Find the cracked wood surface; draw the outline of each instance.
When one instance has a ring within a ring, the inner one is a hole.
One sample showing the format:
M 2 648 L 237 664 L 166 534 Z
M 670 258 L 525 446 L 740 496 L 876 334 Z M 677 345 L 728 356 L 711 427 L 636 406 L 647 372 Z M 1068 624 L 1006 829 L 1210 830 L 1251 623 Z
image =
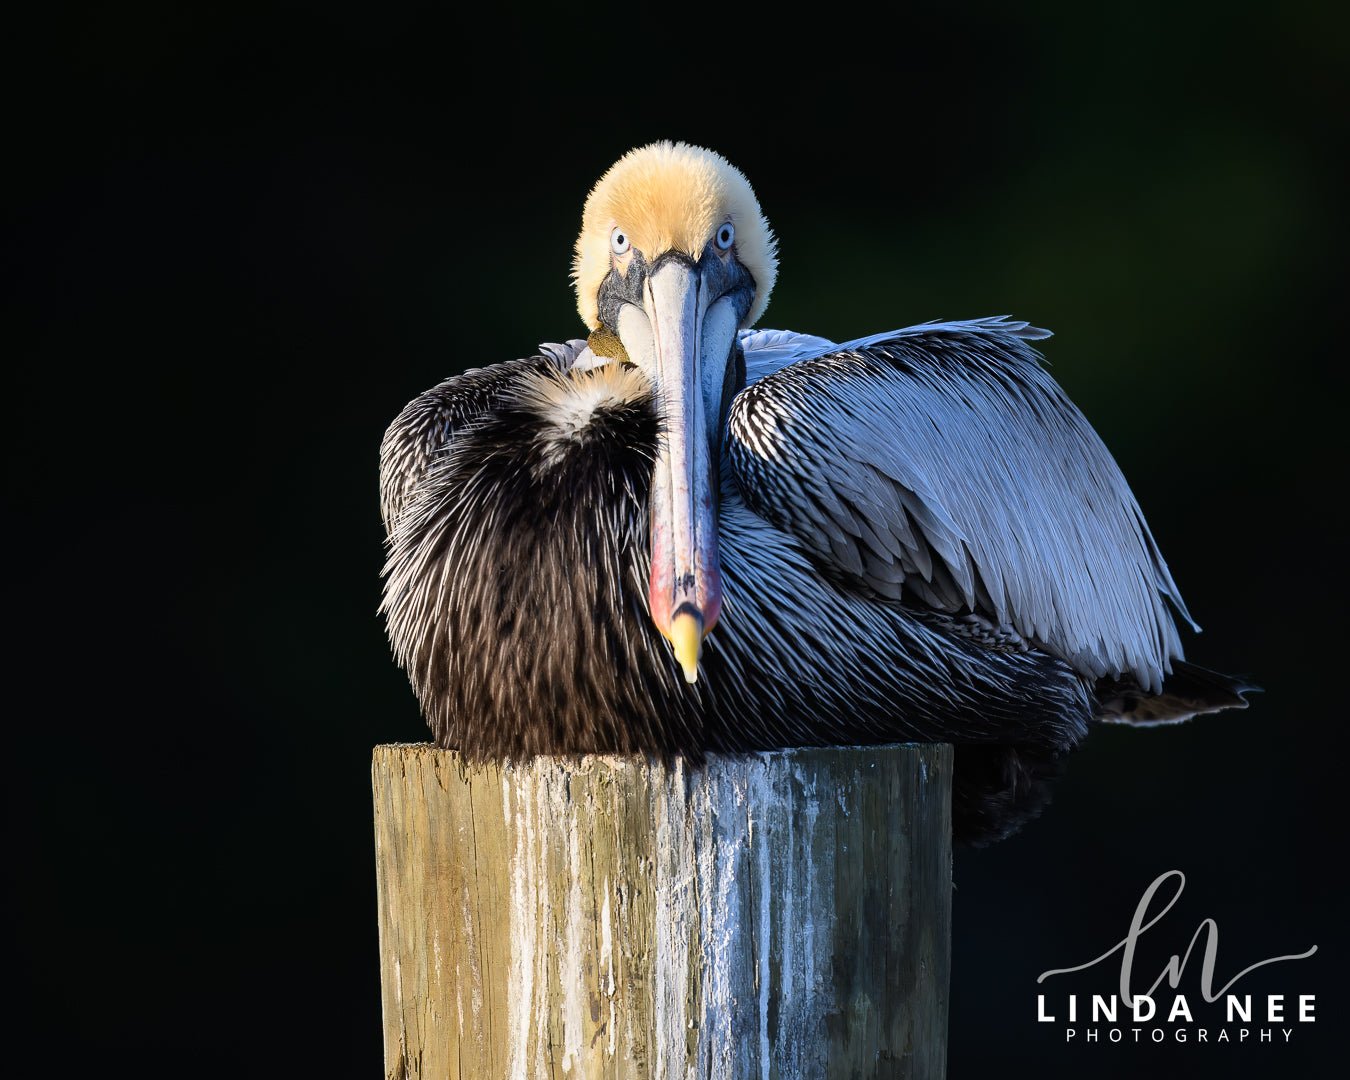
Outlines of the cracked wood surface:
M 373 766 L 386 1073 L 388 1078 L 578 1078 L 768 1078 L 941 1077 L 945 1070 L 951 886 L 950 819 L 951 748 L 932 744 L 711 756 L 699 769 L 626 757 L 542 758 L 521 764 L 466 767 L 457 754 L 424 745 L 377 746 Z

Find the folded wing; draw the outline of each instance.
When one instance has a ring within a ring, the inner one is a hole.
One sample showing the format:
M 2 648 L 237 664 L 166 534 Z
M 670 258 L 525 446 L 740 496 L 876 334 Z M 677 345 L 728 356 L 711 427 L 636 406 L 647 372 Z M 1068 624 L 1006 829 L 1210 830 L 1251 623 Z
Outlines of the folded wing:
M 1062 657 L 1087 676 L 1133 675 L 1145 690 L 1157 691 L 1182 648 L 1169 605 L 1190 622 L 1181 597 L 1123 475 L 1096 433 L 1043 367 L 1030 342 L 1049 335 L 1024 323 L 1001 319 L 927 324 L 836 346 L 805 338 L 797 349 L 779 333 L 743 337 L 751 381 L 730 411 L 728 450 L 734 475 L 752 509 L 802 541 L 826 572 L 844 585 L 955 616 L 976 615 Z M 757 362 L 759 344 L 773 352 Z

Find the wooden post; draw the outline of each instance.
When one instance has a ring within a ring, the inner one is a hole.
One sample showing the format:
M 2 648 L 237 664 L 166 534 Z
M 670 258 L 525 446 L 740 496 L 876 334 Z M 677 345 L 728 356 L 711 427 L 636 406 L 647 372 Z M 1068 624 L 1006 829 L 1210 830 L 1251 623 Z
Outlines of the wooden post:
M 711 757 L 700 769 L 628 757 L 542 758 L 526 764 L 466 768 L 457 754 L 423 745 L 377 746 L 373 766 L 386 1074 L 390 1079 L 711 1078 L 941 1077 L 945 1073 L 951 884 L 950 809 L 952 753 L 946 745 L 819 749 Z

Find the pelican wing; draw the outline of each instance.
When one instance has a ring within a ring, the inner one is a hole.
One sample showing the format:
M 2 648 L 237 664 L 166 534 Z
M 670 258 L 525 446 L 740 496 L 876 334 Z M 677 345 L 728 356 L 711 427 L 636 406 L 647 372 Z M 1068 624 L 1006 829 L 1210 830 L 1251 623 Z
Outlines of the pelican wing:
M 549 364 L 565 370 L 585 354 L 586 342 L 574 339 L 562 344 L 542 344 L 537 356 L 469 370 L 448 379 L 410 401 L 387 429 L 381 445 L 380 460 L 381 511 L 386 531 L 392 533 L 395 521 L 412 499 L 429 465 L 450 443 L 455 433 L 488 412 L 497 398 L 527 372 Z
M 761 339 L 774 353 L 757 363 L 756 335 L 743 336 L 749 373 L 765 372 L 737 396 L 730 411 L 728 452 L 733 472 L 752 509 L 799 539 L 834 577 L 884 598 L 922 604 L 953 616 L 975 615 L 1059 655 L 1086 676 L 1134 675 L 1144 688 L 1156 691 L 1182 649 L 1169 605 L 1191 620 L 1146 523 L 1119 468 L 1093 429 L 1043 367 L 1030 342 L 1049 335 L 1024 323 L 995 319 L 921 325 L 836 346 L 805 338 L 796 349 L 782 336 Z

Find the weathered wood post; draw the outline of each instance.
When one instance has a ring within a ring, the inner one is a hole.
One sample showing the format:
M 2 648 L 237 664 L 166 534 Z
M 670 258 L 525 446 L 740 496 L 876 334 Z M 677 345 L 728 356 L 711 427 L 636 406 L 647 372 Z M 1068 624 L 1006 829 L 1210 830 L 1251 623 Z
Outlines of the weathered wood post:
M 818 749 L 712 757 L 699 769 L 629 757 L 545 758 L 519 765 L 466 768 L 457 754 L 422 744 L 376 747 L 373 765 L 386 1071 L 388 1078 L 542 1078 L 941 1077 L 945 1073 L 951 881 L 950 820 L 951 748 L 943 745 Z

